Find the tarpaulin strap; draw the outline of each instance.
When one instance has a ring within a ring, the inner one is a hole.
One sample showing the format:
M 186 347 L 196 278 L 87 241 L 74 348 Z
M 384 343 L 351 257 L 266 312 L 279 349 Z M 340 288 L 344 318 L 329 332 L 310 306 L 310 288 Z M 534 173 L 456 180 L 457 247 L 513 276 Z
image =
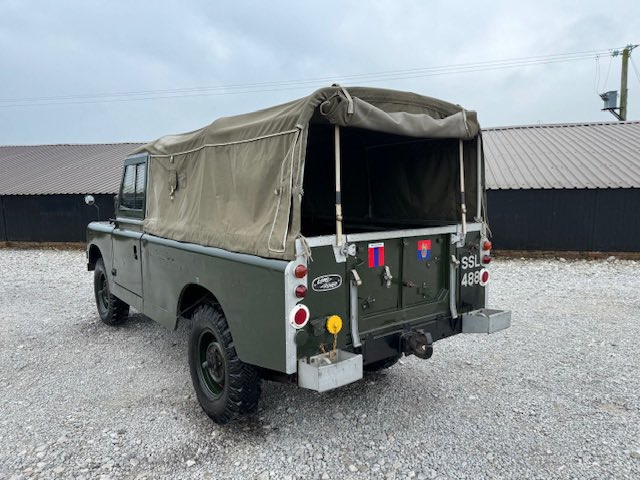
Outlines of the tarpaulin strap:
M 342 92 L 346 98 L 348 103 L 347 113 L 350 114 L 354 114 L 354 103 L 352 98 L 348 91 L 342 86 L 336 83 L 331 86 L 340 88 Z
M 487 215 L 487 211 L 485 202 L 482 203 L 483 219 L 483 227 L 485 230 L 485 237 L 488 231 L 488 238 L 493 238 L 493 235 L 491 230 L 489 226 L 489 220 Z
M 488 220 L 486 214 L 486 207 L 482 201 L 481 210 L 482 208 L 483 215 L 479 217 L 474 217 L 474 221 L 477 223 L 481 223 L 481 230 L 480 230 L 482 238 L 492 238 L 492 233 L 488 223 Z
M 307 261 L 313 261 L 311 248 L 306 237 L 301 234 L 300 233 L 297 237 L 300 241 L 303 250 L 303 254 Z

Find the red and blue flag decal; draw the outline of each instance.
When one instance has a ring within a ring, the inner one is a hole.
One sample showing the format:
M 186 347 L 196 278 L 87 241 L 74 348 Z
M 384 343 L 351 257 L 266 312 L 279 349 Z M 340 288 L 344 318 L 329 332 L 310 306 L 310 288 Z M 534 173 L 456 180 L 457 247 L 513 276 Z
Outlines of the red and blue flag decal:
M 431 240 L 419 240 L 417 248 L 417 256 L 418 260 L 426 260 L 430 259 L 431 249 Z
M 368 264 L 369 268 L 377 267 L 384 265 L 384 245 L 383 241 L 378 243 L 374 243 L 368 244 Z

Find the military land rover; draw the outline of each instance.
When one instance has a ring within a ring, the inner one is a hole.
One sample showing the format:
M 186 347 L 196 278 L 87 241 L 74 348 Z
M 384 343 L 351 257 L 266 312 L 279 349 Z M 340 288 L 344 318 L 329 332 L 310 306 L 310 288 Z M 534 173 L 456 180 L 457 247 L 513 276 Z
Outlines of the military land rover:
M 410 93 L 370 88 L 345 88 L 335 85 L 293 102 L 244 115 L 220 119 L 199 130 L 185 134 L 165 136 L 138 149 L 126 158 L 113 221 L 90 223 L 87 234 L 88 269 L 94 271 L 95 294 L 99 315 L 106 324 L 117 325 L 125 320 L 131 307 L 172 330 L 185 318 L 191 322 L 188 354 L 191 376 L 201 406 L 213 420 L 222 423 L 256 409 L 263 379 L 291 382 L 321 392 L 359 380 L 364 372 L 388 368 L 406 354 L 429 359 L 436 341 L 460 333 L 490 333 L 510 326 L 510 312 L 486 308 L 491 248 L 487 226 L 483 151 L 476 113 L 439 100 Z

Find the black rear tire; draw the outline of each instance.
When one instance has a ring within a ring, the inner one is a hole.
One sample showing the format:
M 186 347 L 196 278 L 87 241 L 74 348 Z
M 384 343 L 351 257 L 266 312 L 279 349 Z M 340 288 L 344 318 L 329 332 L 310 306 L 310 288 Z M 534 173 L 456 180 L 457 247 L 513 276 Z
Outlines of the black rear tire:
M 106 325 L 115 326 L 121 324 L 128 318 L 129 312 L 129 305 L 118 298 L 111 293 L 108 278 L 103 259 L 101 258 L 96 262 L 94 274 L 94 290 L 98 312 L 101 319 Z
M 192 328 L 189 341 L 189 363 L 192 380 L 200 405 L 208 416 L 217 423 L 224 424 L 244 414 L 255 412 L 261 393 L 261 380 L 255 367 L 242 362 L 238 357 L 225 315 L 218 305 L 204 304 L 197 308 L 192 317 Z
M 363 366 L 364 371 L 371 373 L 371 372 L 375 372 L 387 369 L 396 364 L 400 360 L 401 354 L 396 356 L 392 357 L 381 360 Z

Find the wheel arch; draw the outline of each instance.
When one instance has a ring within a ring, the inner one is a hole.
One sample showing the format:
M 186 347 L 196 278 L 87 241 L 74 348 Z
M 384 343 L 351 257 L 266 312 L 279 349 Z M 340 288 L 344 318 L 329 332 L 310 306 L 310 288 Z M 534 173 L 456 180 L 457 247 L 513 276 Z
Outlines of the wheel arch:
M 183 318 L 190 318 L 194 312 L 196 308 L 204 302 L 220 305 L 220 303 L 215 295 L 207 288 L 195 283 L 190 283 L 184 286 L 179 296 L 176 314 L 178 319 Z
M 88 250 L 88 269 L 91 271 L 95 270 L 95 266 L 98 260 L 103 257 L 102 253 L 99 247 L 95 244 L 91 244 Z

